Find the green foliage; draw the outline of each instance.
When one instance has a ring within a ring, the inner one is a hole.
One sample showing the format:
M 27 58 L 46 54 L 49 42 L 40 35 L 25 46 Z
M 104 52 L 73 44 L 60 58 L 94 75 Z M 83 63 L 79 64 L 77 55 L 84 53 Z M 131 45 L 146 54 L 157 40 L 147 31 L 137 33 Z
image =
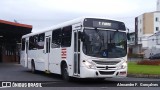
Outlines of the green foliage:
M 143 60 L 141 61 L 140 61 L 136 64 L 141 65 L 160 65 L 160 60 Z
M 160 75 L 160 66 L 146 65 L 139 65 L 135 62 L 129 62 L 128 65 L 128 73 L 131 74 L 142 74 L 155 75 Z

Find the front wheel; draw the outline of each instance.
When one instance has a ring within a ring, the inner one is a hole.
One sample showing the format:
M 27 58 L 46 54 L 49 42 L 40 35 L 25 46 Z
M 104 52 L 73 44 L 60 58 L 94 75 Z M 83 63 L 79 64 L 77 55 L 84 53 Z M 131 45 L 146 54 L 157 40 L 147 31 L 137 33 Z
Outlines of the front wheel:
M 66 64 L 63 64 L 62 69 L 62 76 L 65 81 L 71 81 L 71 78 L 68 73 L 68 68 Z

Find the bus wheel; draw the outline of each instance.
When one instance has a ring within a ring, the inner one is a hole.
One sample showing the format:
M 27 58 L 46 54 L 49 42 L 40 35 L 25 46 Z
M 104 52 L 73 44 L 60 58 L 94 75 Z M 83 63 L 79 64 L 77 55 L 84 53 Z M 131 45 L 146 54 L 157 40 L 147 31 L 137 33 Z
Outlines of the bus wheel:
M 63 64 L 62 69 L 62 76 L 65 81 L 70 81 L 71 79 L 71 78 L 68 73 L 68 68 L 66 64 Z
M 35 64 L 33 60 L 31 62 L 31 71 L 32 73 L 36 73 Z

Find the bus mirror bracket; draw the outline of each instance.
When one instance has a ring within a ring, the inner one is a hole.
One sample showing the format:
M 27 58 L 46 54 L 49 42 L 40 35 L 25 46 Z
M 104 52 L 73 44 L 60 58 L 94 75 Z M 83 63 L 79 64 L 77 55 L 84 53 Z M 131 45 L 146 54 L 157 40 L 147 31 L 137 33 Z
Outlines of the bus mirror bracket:
M 78 31 L 78 39 L 82 39 L 81 40 L 83 43 L 85 41 L 84 36 L 82 32 Z
M 128 30 L 127 35 L 127 39 L 130 40 L 130 38 L 129 29 L 126 30 Z

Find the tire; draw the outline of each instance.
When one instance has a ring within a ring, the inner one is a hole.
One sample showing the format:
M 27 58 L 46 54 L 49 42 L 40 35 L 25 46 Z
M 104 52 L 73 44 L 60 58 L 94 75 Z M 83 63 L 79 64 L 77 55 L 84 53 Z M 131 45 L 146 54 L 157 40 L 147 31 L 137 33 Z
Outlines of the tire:
M 68 73 L 68 68 L 66 64 L 63 64 L 62 69 L 62 78 L 66 81 L 71 81 L 71 78 Z
M 32 73 L 36 73 L 35 64 L 33 60 L 31 62 L 31 71 Z

